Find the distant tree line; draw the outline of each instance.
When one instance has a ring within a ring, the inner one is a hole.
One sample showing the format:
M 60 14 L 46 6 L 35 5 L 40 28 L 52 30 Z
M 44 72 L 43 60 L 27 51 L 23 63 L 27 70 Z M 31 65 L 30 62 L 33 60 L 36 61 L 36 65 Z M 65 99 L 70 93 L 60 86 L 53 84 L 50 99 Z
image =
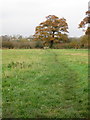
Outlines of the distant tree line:
M 49 46 L 49 44 L 45 44 L 44 41 L 40 40 L 41 39 L 36 40 L 32 37 L 34 36 L 29 37 L 25 37 L 21 36 L 23 37 L 18 36 L 20 37 L 14 36 L 15 37 L 11 36 L 13 37 L 6 35 L 2 36 L 0 36 L 0 48 L 11 49 L 33 49 L 38 48 L 42 49 L 47 46 L 48 48 Z M 73 37 L 69 37 L 63 36 L 59 42 L 57 41 L 56 40 L 53 44 L 53 47 L 51 48 L 56 49 L 73 49 L 71 48 L 77 49 L 84 48 L 88 48 L 88 35 L 84 35 L 78 38 Z

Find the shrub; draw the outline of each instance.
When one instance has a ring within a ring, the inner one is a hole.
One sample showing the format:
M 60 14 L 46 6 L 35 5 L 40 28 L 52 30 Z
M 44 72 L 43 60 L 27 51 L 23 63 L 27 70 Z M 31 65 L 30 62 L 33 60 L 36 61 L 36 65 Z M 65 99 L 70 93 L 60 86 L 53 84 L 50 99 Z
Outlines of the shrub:
M 0 36 L 0 48 L 2 48 L 2 38 Z
M 35 48 L 43 48 L 44 47 L 42 41 L 35 41 Z
M 72 48 L 79 49 L 80 47 L 80 42 L 78 41 L 71 41 L 69 44 L 70 48 Z
M 83 35 L 85 36 L 80 37 L 80 44 L 82 48 L 88 48 L 88 38 L 89 40 L 88 35 Z
M 2 41 L 2 48 L 7 48 L 11 49 L 14 48 L 13 42 L 9 41 Z
M 70 47 L 69 43 L 56 43 L 58 44 L 54 44 L 53 48 L 56 49 L 69 49 Z

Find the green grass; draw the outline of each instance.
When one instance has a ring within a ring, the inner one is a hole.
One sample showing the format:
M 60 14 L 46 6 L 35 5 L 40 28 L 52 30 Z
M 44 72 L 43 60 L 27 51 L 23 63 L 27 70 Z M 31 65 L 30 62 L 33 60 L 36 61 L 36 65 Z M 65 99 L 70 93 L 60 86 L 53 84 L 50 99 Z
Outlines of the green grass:
M 2 118 L 2 50 L 0 48 L 0 118 Z
M 3 118 L 87 118 L 88 114 L 88 109 L 87 111 L 88 105 L 88 50 L 79 50 L 71 49 L 63 50 L 65 49 L 59 50 L 60 49 L 54 50 L 55 49 L 39 50 L 26 50 L 22 49 L 24 50 L 3 50 L 2 55 L 3 53 L 2 59 L 3 57 L 2 69 L 2 73 L 3 103 L 3 110 L 2 108 L 3 114 Z

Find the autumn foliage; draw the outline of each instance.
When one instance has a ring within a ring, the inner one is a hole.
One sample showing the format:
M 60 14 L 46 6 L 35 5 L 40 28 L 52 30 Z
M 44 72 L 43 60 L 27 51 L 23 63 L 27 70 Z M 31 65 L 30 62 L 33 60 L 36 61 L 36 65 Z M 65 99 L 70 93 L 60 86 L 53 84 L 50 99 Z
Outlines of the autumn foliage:
M 57 16 L 53 15 L 50 15 L 46 17 L 46 21 L 43 22 L 39 24 L 40 25 L 36 27 L 34 37 L 35 40 L 39 40 L 43 41 L 44 45 L 50 45 L 51 49 L 54 43 L 55 42 L 59 42 L 63 39 L 61 38 L 66 38 L 63 40 L 67 40 L 67 34 L 65 33 L 68 33 L 68 25 L 65 18 L 60 18 L 60 20 Z
M 79 28 L 83 28 L 84 29 L 89 22 L 90 25 L 90 11 L 88 11 L 87 10 L 86 15 L 89 15 L 86 17 L 80 22 L 79 27 Z M 90 35 L 90 28 L 89 25 L 85 31 L 85 34 L 88 35 Z

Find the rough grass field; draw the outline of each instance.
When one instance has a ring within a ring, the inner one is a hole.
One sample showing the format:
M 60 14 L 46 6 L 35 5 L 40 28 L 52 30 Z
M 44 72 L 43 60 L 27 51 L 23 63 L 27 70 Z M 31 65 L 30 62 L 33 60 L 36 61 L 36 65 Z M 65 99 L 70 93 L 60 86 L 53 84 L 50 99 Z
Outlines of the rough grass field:
M 27 50 L 22 49 L 24 50 L 3 50 L 2 53 L 2 57 L 3 61 L 2 66 L 2 73 L 3 103 L 3 118 L 86 118 L 88 115 L 88 109 L 87 111 L 88 105 L 88 50 L 79 50 L 71 49 L 64 50 L 66 49 L 58 50 L 60 49 L 54 50 L 56 49 L 38 50 L 33 49 Z

